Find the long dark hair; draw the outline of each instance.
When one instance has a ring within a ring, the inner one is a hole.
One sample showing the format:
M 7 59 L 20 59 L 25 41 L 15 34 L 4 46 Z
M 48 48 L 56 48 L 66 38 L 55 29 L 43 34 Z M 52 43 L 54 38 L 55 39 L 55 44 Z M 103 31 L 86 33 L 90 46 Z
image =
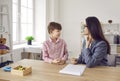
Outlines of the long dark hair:
M 108 47 L 107 52 L 109 55 L 110 53 L 110 46 L 108 42 L 105 38 L 103 33 L 101 25 L 98 19 L 99 18 L 93 17 L 87 17 L 86 20 L 87 27 L 91 35 L 94 40 L 99 40 L 97 41 L 102 40 L 106 42 Z

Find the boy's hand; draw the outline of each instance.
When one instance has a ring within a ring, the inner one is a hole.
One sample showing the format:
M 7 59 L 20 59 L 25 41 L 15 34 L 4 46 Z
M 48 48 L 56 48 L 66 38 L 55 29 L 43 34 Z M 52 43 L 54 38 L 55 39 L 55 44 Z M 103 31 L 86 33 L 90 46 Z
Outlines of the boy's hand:
M 51 62 L 54 64 L 56 64 L 60 62 L 60 60 L 56 59 L 55 59 Z
M 66 61 L 64 60 L 59 60 L 61 61 L 57 64 L 62 65 L 66 63 Z
M 51 62 L 54 64 L 62 65 L 66 63 L 66 61 L 65 60 L 61 60 L 58 58 L 59 59 L 55 59 Z

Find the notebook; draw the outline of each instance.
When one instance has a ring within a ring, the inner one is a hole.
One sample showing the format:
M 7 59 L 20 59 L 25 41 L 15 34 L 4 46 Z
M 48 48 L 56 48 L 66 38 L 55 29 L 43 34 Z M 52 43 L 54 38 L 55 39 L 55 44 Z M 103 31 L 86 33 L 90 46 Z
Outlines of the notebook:
M 86 66 L 84 65 L 78 65 L 68 64 L 68 65 L 63 68 L 63 69 L 59 71 L 59 73 L 68 74 L 74 75 L 81 76 L 85 70 Z

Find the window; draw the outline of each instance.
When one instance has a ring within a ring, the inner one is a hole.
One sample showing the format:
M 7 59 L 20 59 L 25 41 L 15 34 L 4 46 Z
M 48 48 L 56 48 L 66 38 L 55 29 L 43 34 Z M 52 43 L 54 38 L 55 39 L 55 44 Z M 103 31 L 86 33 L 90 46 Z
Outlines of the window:
M 25 37 L 29 35 L 33 35 L 32 36 L 34 35 L 34 31 L 33 26 L 34 25 L 33 20 L 33 1 L 35 0 L 13 0 L 13 44 L 19 44 L 25 42 Z
M 12 19 L 13 23 L 13 41 L 17 41 L 17 35 L 18 23 L 18 15 L 17 17 L 18 13 L 18 1 L 17 0 L 13 0 L 13 13 L 12 11 L 13 15 L 13 19 L 12 17 L 13 21 Z

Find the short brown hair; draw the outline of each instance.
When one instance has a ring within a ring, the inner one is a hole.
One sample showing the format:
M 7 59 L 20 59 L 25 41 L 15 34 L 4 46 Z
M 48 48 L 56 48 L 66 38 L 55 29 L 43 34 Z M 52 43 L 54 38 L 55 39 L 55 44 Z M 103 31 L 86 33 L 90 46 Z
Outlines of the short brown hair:
M 61 24 L 54 22 L 50 22 L 48 26 L 48 33 L 50 34 L 54 29 L 61 30 L 62 30 L 62 28 Z

